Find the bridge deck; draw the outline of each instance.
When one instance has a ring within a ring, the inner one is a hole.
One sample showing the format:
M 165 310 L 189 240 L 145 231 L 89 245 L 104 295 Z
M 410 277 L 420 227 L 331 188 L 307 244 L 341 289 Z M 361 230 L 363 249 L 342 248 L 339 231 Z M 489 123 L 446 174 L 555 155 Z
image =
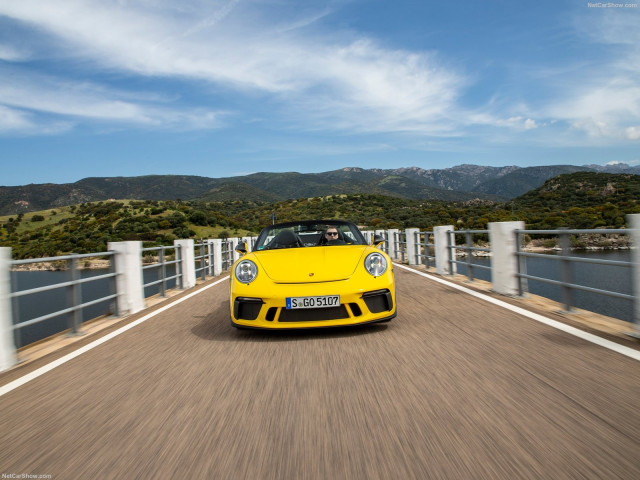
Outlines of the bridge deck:
M 14 390 L 0 397 L 0 474 L 50 474 L 54 478 L 493 478 L 640 478 L 640 369 L 637 361 L 401 269 L 396 269 L 399 315 L 393 322 L 343 330 L 283 333 L 237 331 L 228 324 L 227 282 L 222 282 Z

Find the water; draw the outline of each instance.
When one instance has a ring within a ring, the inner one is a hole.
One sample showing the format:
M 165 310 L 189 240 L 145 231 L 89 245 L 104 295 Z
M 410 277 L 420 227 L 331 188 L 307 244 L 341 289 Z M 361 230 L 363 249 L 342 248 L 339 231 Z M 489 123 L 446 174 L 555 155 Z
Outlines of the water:
M 71 304 L 69 287 L 62 287 L 56 289 L 24 296 L 14 299 L 13 308 L 17 313 L 21 323 L 50 313 L 68 308 Z M 71 314 L 64 314 L 20 329 L 16 331 L 15 340 L 18 348 L 71 328 L 72 322 Z M 70 271 L 14 271 L 12 275 L 12 291 L 20 291 L 70 281 Z M 115 294 L 114 278 L 105 278 L 81 284 L 81 302 L 85 303 Z M 106 300 L 85 308 L 82 312 L 82 322 L 104 316 L 113 314 L 115 310 L 114 300 Z M 143 271 L 143 281 L 145 285 L 159 279 L 160 268 Z M 80 271 L 80 278 L 88 278 L 108 274 L 108 269 L 88 269 Z M 145 298 L 160 293 L 160 284 L 145 287 L 144 292 Z M 175 276 L 175 265 L 166 265 L 166 272 L 167 277 Z M 176 279 L 167 280 L 167 289 L 176 287 Z
M 571 283 L 625 294 L 632 294 L 631 273 L 631 268 L 573 262 Z M 633 321 L 633 306 L 632 301 L 584 291 L 574 290 L 574 297 L 573 306 L 630 322 Z M 559 281 L 561 280 L 561 262 L 554 258 L 555 254 L 549 254 L 550 259 L 526 258 L 527 274 Z M 562 287 L 528 279 L 528 291 L 532 294 L 538 295 L 559 302 L 564 305 Z M 627 262 L 631 261 L 630 250 L 614 250 L 616 251 L 580 252 L 572 252 L 573 256 L 584 257 Z M 490 281 L 490 270 L 475 268 L 473 277 L 484 280 Z M 490 259 L 484 257 L 473 258 L 473 264 L 490 266 Z M 466 265 L 457 264 L 457 272 L 466 276 L 467 272 Z

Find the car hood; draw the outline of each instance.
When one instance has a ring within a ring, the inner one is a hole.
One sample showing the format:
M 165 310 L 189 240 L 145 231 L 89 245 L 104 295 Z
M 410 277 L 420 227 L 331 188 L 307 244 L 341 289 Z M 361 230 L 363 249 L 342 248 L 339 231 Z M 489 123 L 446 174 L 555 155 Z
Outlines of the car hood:
M 350 245 L 344 246 L 310 247 L 260 251 L 253 254 L 258 264 L 270 279 L 277 283 L 311 283 L 341 280 L 349 278 L 359 265 L 367 246 L 358 246 Z

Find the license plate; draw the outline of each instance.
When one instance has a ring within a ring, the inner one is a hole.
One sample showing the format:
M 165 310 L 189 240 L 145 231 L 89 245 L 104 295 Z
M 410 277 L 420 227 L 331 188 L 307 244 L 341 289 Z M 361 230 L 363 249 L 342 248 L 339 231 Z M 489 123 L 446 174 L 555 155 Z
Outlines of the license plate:
M 340 295 L 327 295 L 325 296 L 292 297 L 286 297 L 286 309 L 322 308 L 331 307 L 336 307 L 340 305 Z

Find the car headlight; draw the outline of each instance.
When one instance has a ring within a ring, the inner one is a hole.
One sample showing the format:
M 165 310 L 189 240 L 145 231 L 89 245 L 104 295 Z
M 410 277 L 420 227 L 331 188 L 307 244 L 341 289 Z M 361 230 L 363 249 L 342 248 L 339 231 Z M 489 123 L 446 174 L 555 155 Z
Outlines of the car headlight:
M 385 258 L 382 254 L 378 253 L 370 253 L 365 259 L 364 265 L 369 274 L 375 277 L 383 275 L 386 271 L 387 267 L 387 262 Z
M 248 284 L 254 281 L 257 276 L 258 272 L 257 265 L 253 261 L 249 260 L 243 260 L 236 265 L 235 272 L 235 276 L 237 280 L 244 284 Z

